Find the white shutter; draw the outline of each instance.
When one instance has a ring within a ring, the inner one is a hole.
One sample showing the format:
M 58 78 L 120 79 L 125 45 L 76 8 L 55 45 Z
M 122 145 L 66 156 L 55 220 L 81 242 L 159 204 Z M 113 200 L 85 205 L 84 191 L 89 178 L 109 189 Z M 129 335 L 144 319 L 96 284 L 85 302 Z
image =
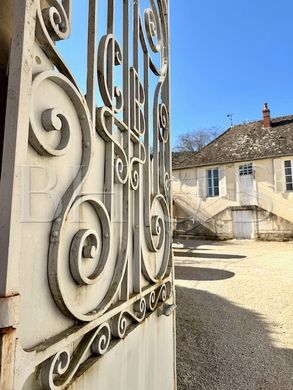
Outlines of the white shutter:
M 280 159 L 275 159 L 273 160 L 274 172 L 274 178 L 275 192 L 285 192 L 285 174 L 284 161 Z
M 219 193 L 220 197 L 225 197 L 227 195 L 227 191 L 226 178 L 225 171 L 224 167 L 220 167 L 218 168 L 219 176 Z
M 207 195 L 207 176 L 206 178 L 207 173 L 205 169 L 203 169 L 199 168 L 198 170 L 197 168 L 197 196 L 201 198 L 205 198 Z

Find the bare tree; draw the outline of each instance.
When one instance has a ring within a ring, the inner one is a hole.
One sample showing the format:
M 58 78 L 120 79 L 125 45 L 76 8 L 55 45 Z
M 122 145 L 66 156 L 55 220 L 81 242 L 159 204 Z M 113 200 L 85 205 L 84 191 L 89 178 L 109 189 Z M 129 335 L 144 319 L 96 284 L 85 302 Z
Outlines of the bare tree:
M 201 150 L 205 146 L 214 139 L 221 134 L 221 129 L 218 127 L 213 127 L 209 129 L 201 129 L 195 130 L 180 134 L 178 142 L 175 147 L 176 152 L 197 152 Z

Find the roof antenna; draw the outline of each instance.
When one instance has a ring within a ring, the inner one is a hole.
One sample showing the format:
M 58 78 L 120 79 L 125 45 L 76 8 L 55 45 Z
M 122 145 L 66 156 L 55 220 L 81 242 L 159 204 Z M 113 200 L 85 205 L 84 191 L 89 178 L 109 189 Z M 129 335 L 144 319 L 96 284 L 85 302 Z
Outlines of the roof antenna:
M 231 113 L 226 115 L 228 116 L 226 117 L 230 118 L 231 126 L 232 128 L 233 126 L 233 117 L 234 113 Z

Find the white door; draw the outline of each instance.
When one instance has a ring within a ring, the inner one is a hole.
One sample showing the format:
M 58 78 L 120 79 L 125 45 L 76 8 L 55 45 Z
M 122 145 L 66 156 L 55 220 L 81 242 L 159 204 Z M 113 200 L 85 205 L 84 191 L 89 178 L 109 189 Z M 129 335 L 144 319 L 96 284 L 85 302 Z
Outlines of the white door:
M 254 179 L 253 175 L 242 175 L 244 176 L 239 176 L 239 201 L 240 205 L 252 205 L 256 204 L 256 195 L 254 187 Z
M 236 210 L 238 211 L 233 211 L 233 230 L 234 238 L 241 239 L 250 239 L 254 238 L 254 214 L 253 210 Z
M 253 167 L 252 163 L 247 163 L 249 164 L 244 164 L 239 166 L 236 173 L 237 175 L 238 199 L 239 203 L 241 205 L 257 205 L 257 197 L 255 180 L 254 175 Z

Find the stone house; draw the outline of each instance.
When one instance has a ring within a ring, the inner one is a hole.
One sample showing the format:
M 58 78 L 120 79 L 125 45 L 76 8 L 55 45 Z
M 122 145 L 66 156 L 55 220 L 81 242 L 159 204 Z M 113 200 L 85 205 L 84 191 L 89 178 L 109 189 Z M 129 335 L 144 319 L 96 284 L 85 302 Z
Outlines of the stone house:
M 197 153 L 186 154 L 183 158 L 173 162 L 173 172 L 174 216 L 177 220 L 175 234 L 180 235 L 189 235 L 204 238 L 231 239 L 229 238 L 250 239 L 287 240 L 293 238 L 293 115 L 271 119 L 269 107 L 265 104 L 263 111 L 263 120 L 233 126 Z

